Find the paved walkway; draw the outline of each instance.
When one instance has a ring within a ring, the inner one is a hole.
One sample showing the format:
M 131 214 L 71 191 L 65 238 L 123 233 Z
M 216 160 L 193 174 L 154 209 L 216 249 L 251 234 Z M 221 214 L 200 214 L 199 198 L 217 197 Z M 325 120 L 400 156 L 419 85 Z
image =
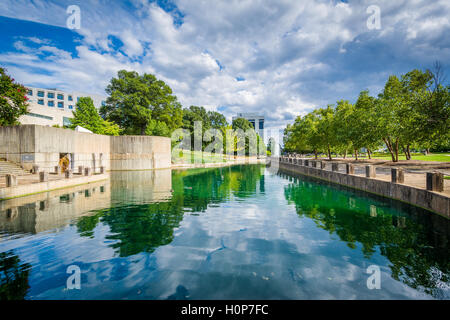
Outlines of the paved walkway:
M 17 176 L 18 185 L 25 185 L 30 184 L 39 183 L 39 174 L 26 174 L 28 175 Z M 62 180 L 66 179 L 64 174 L 49 174 L 48 176 L 48 180 L 51 181 Z M 6 186 L 6 181 L 5 177 L 0 177 L 0 188 L 5 188 Z M 82 175 L 76 174 L 74 174 L 74 177 L 78 177 Z

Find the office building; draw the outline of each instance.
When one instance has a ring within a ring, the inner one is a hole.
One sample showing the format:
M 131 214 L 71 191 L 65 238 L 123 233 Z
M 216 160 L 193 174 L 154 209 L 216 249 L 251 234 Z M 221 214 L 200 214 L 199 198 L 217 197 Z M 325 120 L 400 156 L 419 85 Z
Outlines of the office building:
M 255 113 L 238 113 L 237 116 L 232 117 L 232 121 L 238 118 L 243 118 L 249 121 L 252 125 L 255 130 L 259 135 L 262 139 L 264 142 L 264 117 L 263 115 L 259 115 Z
M 28 108 L 28 114 L 24 115 L 19 118 L 19 122 L 22 124 L 32 124 L 48 126 L 60 125 L 58 126 L 70 125 L 70 119 L 73 118 L 73 110 L 75 110 L 76 104 L 81 97 L 91 97 L 94 103 L 94 105 L 98 110 L 106 101 L 106 97 L 98 95 L 81 93 L 82 92 L 72 92 L 70 93 L 55 89 L 46 89 L 30 87 L 26 86 L 28 90 L 27 95 L 29 105 Z

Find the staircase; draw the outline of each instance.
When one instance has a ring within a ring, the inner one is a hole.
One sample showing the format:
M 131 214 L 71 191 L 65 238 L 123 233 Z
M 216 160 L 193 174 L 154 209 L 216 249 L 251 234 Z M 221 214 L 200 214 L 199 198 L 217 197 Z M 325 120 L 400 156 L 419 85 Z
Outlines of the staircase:
M 7 174 L 13 174 L 18 176 L 30 174 L 29 173 L 23 169 L 18 165 L 12 162 L 8 161 L 4 159 L 0 159 L 0 177 L 4 177 Z

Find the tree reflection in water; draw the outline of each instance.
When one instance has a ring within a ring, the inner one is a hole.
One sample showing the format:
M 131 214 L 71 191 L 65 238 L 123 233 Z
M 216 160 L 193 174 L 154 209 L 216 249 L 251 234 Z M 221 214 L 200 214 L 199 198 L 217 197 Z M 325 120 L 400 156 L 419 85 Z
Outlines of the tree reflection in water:
M 390 261 L 391 276 L 413 288 L 421 290 L 437 298 L 443 298 L 444 290 L 449 288 L 450 274 L 450 264 L 448 246 L 448 238 L 450 225 L 449 220 L 416 207 L 409 206 L 396 201 L 377 201 L 378 197 L 370 196 L 366 193 L 358 192 L 304 177 L 300 179 L 280 173 L 281 176 L 289 177 L 294 182 L 285 187 L 285 196 L 289 203 L 294 204 L 298 215 L 312 219 L 318 227 L 327 230 L 330 234 L 335 234 L 352 249 L 357 248 L 357 243 L 361 244 L 364 256 L 369 259 L 377 250 Z M 386 206 L 379 206 L 382 202 Z
M 28 281 L 29 273 L 32 266 L 27 263 L 22 263 L 17 255 L 15 255 L 13 251 L 8 251 L 6 252 L 0 252 L 0 300 L 24 300 L 30 287 Z
M 246 198 L 255 193 L 257 189 L 264 191 L 262 166 L 234 166 L 232 167 L 208 169 L 181 170 L 172 172 L 172 183 L 173 193 L 170 199 L 150 203 L 114 206 L 108 209 L 100 210 L 92 215 L 80 218 L 77 222 L 77 229 L 81 236 L 94 237 L 93 231 L 99 222 L 109 226 L 111 233 L 106 239 L 115 240 L 111 247 L 117 250 L 120 257 L 125 257 L 142 252 L 152 252 L 158 247 L 172 243 L 174 229 L 178 228 L 185 212 L 193 213 L 205 211 L 209 205 L 225 201 L 232 196 L 239 198 Z M 128 192 L 122 187 L 115 190 L 112 184 L 112 194 L 118 198 L 124 198 L 123 192 Z M 111 203 L 115 203 L 114 198 Z

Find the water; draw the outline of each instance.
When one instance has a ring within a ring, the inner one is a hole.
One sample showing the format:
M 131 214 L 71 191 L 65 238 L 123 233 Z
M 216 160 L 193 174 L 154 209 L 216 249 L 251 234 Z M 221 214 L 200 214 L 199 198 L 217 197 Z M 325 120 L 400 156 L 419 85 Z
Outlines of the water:
M 178 171 L 163 170 L 139 172 L 113 173 L 109 181 L 18 199 L 0 202 L 0 299 L 450 299 L 449 220 L 414 207 L 304 177 L 270 173 L 264 166 L 248 165 L 228 168 Z M 68 268 L 74 265 L 81 269 L 80 289 L 67 290 Z M 374 264 L 380 268 L 380 289 L 369 289 L 367 268 Z

